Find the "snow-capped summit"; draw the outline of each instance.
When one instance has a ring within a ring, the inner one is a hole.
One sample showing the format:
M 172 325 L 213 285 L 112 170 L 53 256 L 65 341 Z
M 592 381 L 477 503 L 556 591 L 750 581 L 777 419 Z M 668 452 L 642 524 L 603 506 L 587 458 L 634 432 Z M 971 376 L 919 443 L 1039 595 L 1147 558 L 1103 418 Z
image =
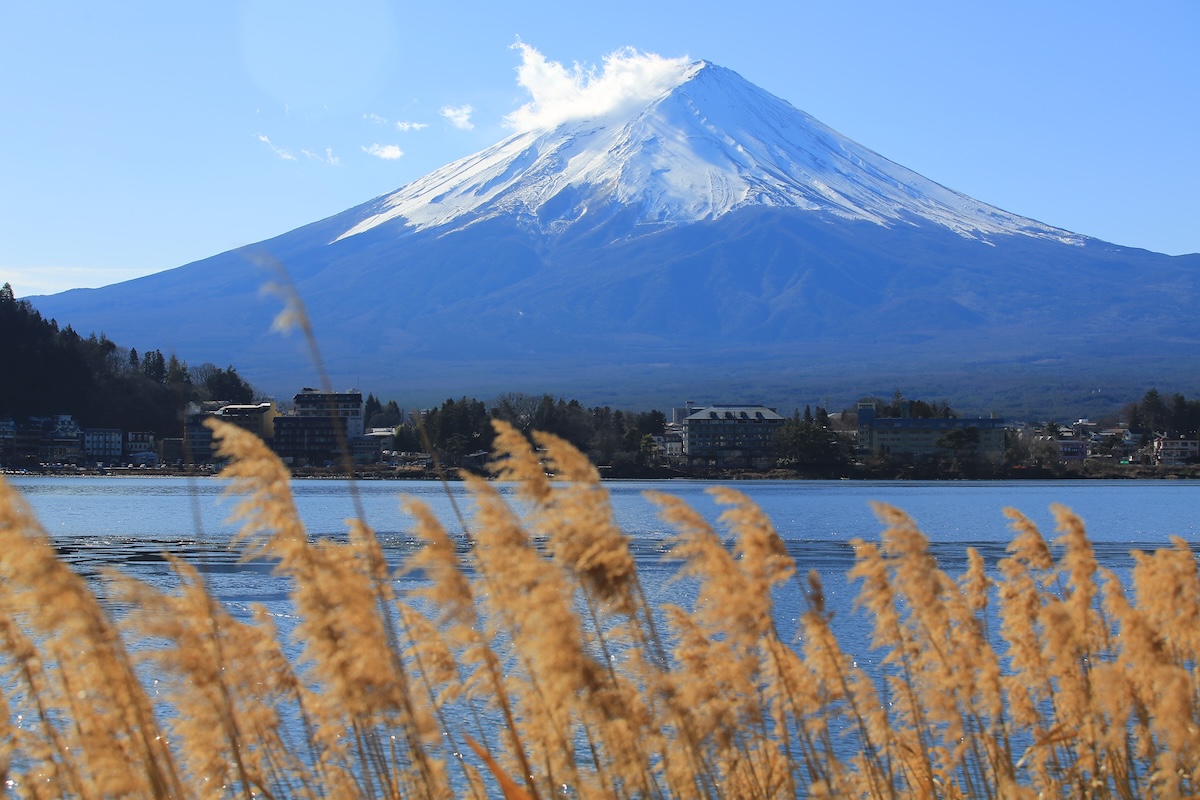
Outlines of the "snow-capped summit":
M 1082 237 L 1001 210 L 948 189 L 844 137 L 792 105 L 756 87 L 732 71 L 700 60 L 681 72 L 681 80 L 638 108 L 514 134 L 489 148 L 445 166 L 366 206 L 366 215 L 337 238 L 350 237 L 395 219 L 416 230 L 448 226 L 453 229 L 496 217 L 513 217 L 537 233 L 557 233 L 586 218 L 600 220 L 620 210 L 632 209 L 636 233 L 715 218 L 748 206 L 792 207 L 885 225 L 927 221 L 973 239 L 1015 233 L 1078 244 Z

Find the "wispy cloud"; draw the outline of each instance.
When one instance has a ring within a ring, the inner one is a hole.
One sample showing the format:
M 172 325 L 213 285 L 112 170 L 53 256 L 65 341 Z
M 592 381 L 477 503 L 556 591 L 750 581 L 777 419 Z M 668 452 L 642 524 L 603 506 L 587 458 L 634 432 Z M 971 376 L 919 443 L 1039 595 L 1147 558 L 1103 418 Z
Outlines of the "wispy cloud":
M 296 157 L 288 150 L 273 144 L 267 136 L 262 134 L 257 135 L 258 140 L 264 144 L 283 160 L 295 161 Z
M 470 104 L 457 107 L 446 106 L 440 109 L 440 114 L 456 127 L 465 130 L 470 130 L 474 128 L 474 124 L 470 121 L 470 117 L 474 110 Z
M 310 160 L 313 160 L 333 166 L 341 166 L 340 158 L 334 155 L 331 148 L 326 147 L 324 155 L 309 149 L 302 149 L 300 153 Z
M 568 69 L 558 62 L 550 62 L 536 49 L 519 41 L 513 47 L 521 52 L 522 63 L 517 70 L 517 81 L 531 96 L 532 100 L 505 117 L 505 124 L 520 131 L 550 127 L 569 120 L 589 118 L 620 111 L 626 107 L 647 102 L 682 82 L 691 63 L 689 57 L 667 58 L 625 47 L 605 56 L 600 69 L 575 63 Z
M 428 127 L 428 123 L 409 121 L 397 121 L 393 124 L 397 131 L 404 132 L 418 131 Z M 374 113 L 363 114 L 363 119 L 378 124 L 391 125 L 388 119 Z M 443 109 L 442 112 L 445 116 L 448 110 L 454 113 L 464 113 L 469 117 L 471 110 L 470 106 L 466 106 L 461 109 Z
M 369 154 L 385 160 L 395 160 L 403 157 L 404 153 L 398 146 L 390 144 L 388 145 L 382 145 L 377 143 L 367 147 L 362 147 L 363 151 Z

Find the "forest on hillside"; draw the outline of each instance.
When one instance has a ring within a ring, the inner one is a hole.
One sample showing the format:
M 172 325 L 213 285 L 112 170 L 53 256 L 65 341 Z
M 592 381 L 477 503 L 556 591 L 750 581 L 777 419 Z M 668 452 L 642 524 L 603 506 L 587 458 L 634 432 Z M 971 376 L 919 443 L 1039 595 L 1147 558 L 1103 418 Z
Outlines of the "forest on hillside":
M 82 336 L 69 325 L 60 328 L 56 320 L 46 320 L 28 301 L 16 299 L 9 283 L 0 287 L 0 342 L 4 343 L 3 379 L 0 383 L 0 417 L 16 418 L 69 414 L 84 426 L 155 432 L 156 436 L 180 436 L 183 412 L 188 402 L 215 399 L 249 403 L 256 393 L 231 365 L 223 369 L 207 362 L 191 368 L 186 362 L 155 348 L 140 352 L 109 340 L 103 332 Z

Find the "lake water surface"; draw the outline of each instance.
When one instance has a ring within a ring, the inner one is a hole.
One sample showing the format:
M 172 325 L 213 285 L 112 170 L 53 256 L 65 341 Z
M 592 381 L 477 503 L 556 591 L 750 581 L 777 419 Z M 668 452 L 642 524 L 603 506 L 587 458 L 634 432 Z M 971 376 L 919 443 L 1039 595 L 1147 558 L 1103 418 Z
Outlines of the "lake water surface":
M 966 547 L 976 546 L 991 565 L 1002 556 L 1012 535 L 1002 509 L 1013 506 L 1035 521 L 1048 538 L 1055 534 L 1051 503 L 1064 503 L 1082 517 L 1102 563 L 1123 572 L 1130 564 L 1129 550 L 1162 548 L 1174 534 L 1200 547 L 1200 482 L 1176 481 L 898 482 L 819 481 L 747 481 L 727 483 L 749 495 L 768 513 L 803 573 L 816 568 L 825 583 L 831 606 L 847 625 L 852 614 L 854 590 L 845 577 L 853 562 L 850 538 L 878 539 L 881 527 L 870 506 L 873 500 L 897 506 L 911 515 L 931 540 L 942 567 L 955 576 L 964 570 Z M 165 587 L 173 582 L 162 555 L 165 551 L 185 558 L 205 574 L 212 592 L 235 613 L 247 611 L 250 603 L 261 602 L 286 617 L 286 584 L 271 575 L 269 564 L 243 564 L 228 544 L 236 528 L 226 521 L 234 501 L 224 496 L 225 482 L 210 478 L 64 478 L 18 477 L 9 479 L 29 502 L 65 560 L 86 576 L 110 567 Z M 714 521 L 721 510 L 704 490 L 714 484 L 703 481 L 606 481 L 617 521 L 631 538 L 639 569 L 653 601 L 677 600 L 680 589 L 664 580 L 674 569 L 662 559 L 671 530 L 657 517 L 655 506 L 643 496 L 649 489 L 677 495 Z M 451 532 L 459 530 L 446 490 L 438 481 L 359 482 L 358 488 L 368 522 L 377 530 L 390 563 L 399 568 L 414 546 L 407 517 L 400 511 L 400 497 L 414 498 L 429 504 Z M 311 536 L 341 536 L 354 509 L 345 480 L 303 480 L 292 483 L 296 504 Z M 784 630 L 799 614 L 800 597 L 785 594 L 778 600 Z M 461 483 L 449 488 L 470 517 L 470 500 Z

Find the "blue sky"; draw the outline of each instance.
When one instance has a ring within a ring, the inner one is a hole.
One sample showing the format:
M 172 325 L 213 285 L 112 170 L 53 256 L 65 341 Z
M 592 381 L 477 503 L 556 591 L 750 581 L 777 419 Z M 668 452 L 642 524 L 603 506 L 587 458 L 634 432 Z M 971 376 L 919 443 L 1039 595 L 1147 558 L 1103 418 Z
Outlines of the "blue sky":
M 8 0 L 0 5 L 0 274 L 20 296 L 102 285 L 164 270 L 282 233 L 371 199 L 507 135 L 504 118 L 530 100 L 529 88 L 517 82 L 522 42 L 565 69 L 596 67 L 621 48 L 715 62 L 736 72 L 866 146 L 944 185 L 1015 213 L 1112 242 L 1170 253 L 1200 252 L 1200 58 L 1200 3 L 1190 0 L 1133 4 L 1110 2 L 765 2 L 616 0 L 576 6 L 538 0 L 510 3 L 252 0 L 214 3 L 76 2 L 20 3 Z

